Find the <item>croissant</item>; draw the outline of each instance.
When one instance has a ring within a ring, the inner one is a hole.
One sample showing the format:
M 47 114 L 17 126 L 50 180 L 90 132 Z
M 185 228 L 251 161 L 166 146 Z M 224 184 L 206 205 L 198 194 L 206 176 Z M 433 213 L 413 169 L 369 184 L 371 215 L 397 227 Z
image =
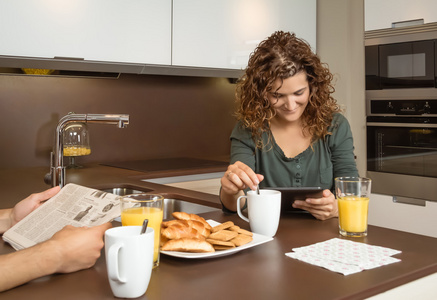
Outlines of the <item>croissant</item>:
M 175 219 L 180 220 L 193 220 L 197 221 L 202 222 L 207 229 L 211 230 L 212 227 L 207 223 L 205 219 L 195 214 L 189 214 L 185 212 L 173 212 L 172 214 Z
M 206 227 L 202 222 L 195 220 L 185 220 L 188 224 L 191 227 L 197 230 L 203 237 L 207 238 L 210 234 L 211 230 Z M 183 220 L 178 220 L 181 221 Z
M 161 230 L 161 235 L 168 239 L 172 239 L 191 238 L 197 238 L 201 239 L 203 237 L 202 236 L 196 229 L 192 227 L 187 224 L 181 222 L 179 223 L 175 223 Z
M 215 251 L 212 245 L 204 240 L 193 238 L 182 238 L 180 239 L 170 240 L 163 245 L 162 248 L 163 251 L 174 251 L 191 252 L 202 253 L 211 252 L 215 252 Z
M 193 228 L 200 234 L 205 238 L 209 236 L 211 231 L 207 228 L 205 226 L 202 222 L 193 220 L 172 220 L 161 223 L 163 228 L 168 228 L 175 225 L 184 226 L 190 227 Z
M 188 221 L 186 220 L 170 220 L 168 221 L 164 221 L 161 226 L 164 228 L 170 227 L 171 226 L 175 224 L 186 224 L 188 227 Z

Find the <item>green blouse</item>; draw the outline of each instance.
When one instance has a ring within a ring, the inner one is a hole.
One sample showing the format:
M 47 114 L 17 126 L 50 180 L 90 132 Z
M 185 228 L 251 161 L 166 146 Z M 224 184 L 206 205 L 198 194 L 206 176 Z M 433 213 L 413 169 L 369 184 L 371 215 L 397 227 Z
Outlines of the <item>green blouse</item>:
M 269 133 L 263 133 L 262 137 L 265 145 L 263 149 L 256 148 L 250 130 L 243 128 L 240 123 L 236 125 L 231 135 L 231 164 L 240 161 L 252 168 L 256 173 L 264 175 L 264 179 L 260 184 L 260 188 L 273 187 L 313 187 L 317 186 L 334 191 L 334 178 L 342 176 L 358 176 L 354 155 L 353 139 L 349 123 L 345 117 L 338 112 L 334 117 L 328 132 L 332 133 L 323 139 L 319 139 L 304 151 L 293 158 L 286 157 L 281 148 L 277 145 L 272 135 L 272 141 L 268 143 L 269 137 Z

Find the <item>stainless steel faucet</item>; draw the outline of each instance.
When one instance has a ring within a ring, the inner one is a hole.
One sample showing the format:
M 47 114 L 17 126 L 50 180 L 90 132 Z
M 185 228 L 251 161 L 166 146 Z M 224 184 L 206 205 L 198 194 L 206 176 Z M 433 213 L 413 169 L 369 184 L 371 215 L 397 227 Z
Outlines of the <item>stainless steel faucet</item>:
M 54 150 L 51 154 L 51 158 L 50 181 L 52 186 L 59 186 L 63 187 L 65 184 L 65 177 L 66 169 L 63 164 L 63 131 L 67 124 L 74 122 L 100 123 L 105 124 L 114 124 L 121 128 L 125 128 L 129 123 L 129 115 L 125 114 L 79 114 L 71 113 L 61 118 L 57 126 L 56 131 Z

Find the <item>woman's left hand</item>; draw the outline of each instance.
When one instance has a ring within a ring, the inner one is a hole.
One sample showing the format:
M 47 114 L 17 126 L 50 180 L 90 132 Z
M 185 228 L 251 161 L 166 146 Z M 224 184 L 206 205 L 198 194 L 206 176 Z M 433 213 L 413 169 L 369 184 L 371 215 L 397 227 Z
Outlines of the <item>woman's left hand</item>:
M 328 189 L 323 191 L 323 198 L 308 198 L 304 201 L 300 200 L 296 200 L 293 204 L 293 207 L 305 210 L 312 214 L 316 218 L 320 220 L 326 220 L 334 217 L 338 217 L 338 207 L 337 200 L 330 190 Z

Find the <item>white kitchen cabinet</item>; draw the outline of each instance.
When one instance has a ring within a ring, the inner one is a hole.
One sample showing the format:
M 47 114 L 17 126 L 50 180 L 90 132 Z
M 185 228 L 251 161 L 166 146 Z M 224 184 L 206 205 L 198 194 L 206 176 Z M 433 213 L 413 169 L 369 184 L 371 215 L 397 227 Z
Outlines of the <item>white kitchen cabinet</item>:
M 62 1 L 52 0 L 22 0 L 18 1 L 0 1 L 0 55 L 45 58 L 63 57 L 76 58 L 93 61 L 101 61 L 135 63 L 164 64 L 169 65 L 171 61 L 171 0 L 73 0 Z
M 316 47 L 316 0 L 223 0 L 219 1 L 207 0 L 173 0 L 173 29 L 172 64 L 177 66 L 203 67 L 233 69 L 243 69 L 247 64 L 249 56 L 259 42 L 278 30 L 290 31 L 295 32 L 297 36 L 307 40 L 315 51 Z
M 65 1 L 47 0 L 21 0 L 19 1 L 0 1 L 0 63 L 2 67 L 17 68 L 23 67 L 112 72 L 127 72 L 148 74 L 240 77 L 240 70 L 245 68 L 250 54 L 259 42 L 277 30 L 291 31 L 308 41 L 316 51 L 316 10 L 317 0 L 120 0 L 69 0 Z
M 437 237 L 437 202 L 427 201 L 425 206 L 420 206 L 411 204 L 399 203 L 393 202 L 393 197 L 379 194 L 372 194 L 370 198 L 369 207 L 368 224 L 373 225 L 418 234 L 425 235 L 433 237 Z
M 417 0 L 413 1 L 409 0 L 365 0 L 365 31 L 381 29 L 391 28 L 393 22 L 401 22 L 410 20 L 423 19 L 425 23 L 437 22 L 437 1 L 433 0 Z

